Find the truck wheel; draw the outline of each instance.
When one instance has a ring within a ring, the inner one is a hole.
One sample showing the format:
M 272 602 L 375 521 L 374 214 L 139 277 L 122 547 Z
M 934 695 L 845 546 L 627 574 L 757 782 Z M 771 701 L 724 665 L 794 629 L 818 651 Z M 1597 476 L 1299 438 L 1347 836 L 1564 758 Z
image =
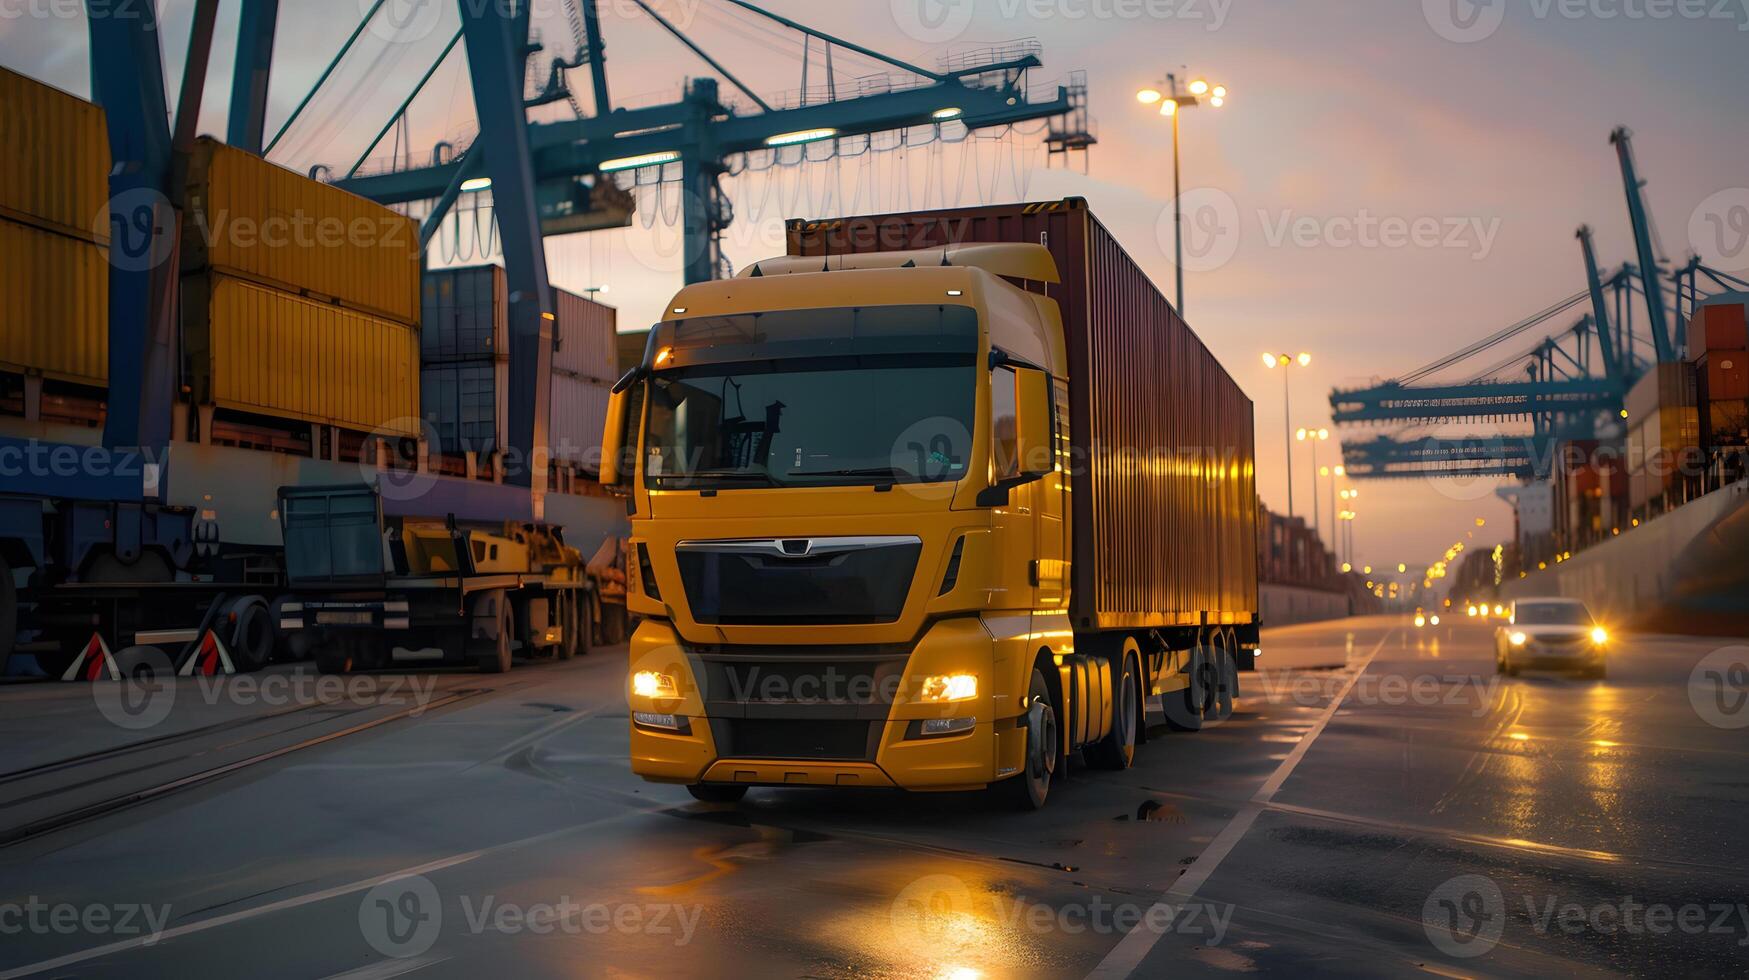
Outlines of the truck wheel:
M 688 792 L 697 800 L 714 803 L 737 803 L 745 797 L 748 787 L 741 785 L 699 783 L 686 785 Z
M 556 594 L 551 601 L 553 608 L 557 610 L 557 618 L 561 632 L 561 641 L 555 649 L 555 658 L 559 660 L 568 660 L 574 658 L 579 651 L 578 626 L 579 615 L 577 599 L 575 591 L 568 590 Z
M 1112 730 L 1100 741 L 1084 748 L 1084 756 L 1091 767 L 1109 770 L 1121 770 L 1129 768 L 1133 762 L 1138 732 L 1141 726 L 1140 694 L 1141 686 L 1139 672 L 1135 658 L 1126 653 L 1115 692 Z
M 229 652 L 238 673 L 253 673 L 271 662 L 276 640 L 276 626 L 265 604 L 257 600 L 243 599 L 231 607 L 237 618 L 230 636 Z
M 1008 806 L 1023 810 L 1036 810 L 1044 807 L 1060 754 L 1057 716 L 1045 675 L 1035 666 L 1029 685 L 1027 713 L 1022 716 L 1026 737 L 1025 762 L 1021 772 L 994 784 L 995 794 Z
M 497 612 L 496 637 L 484 641 L 487 650 L 479 656 L 477 663 L 481 673 L 504 673 L 510 671 L 512 664 L 511 642 L 515 626 L 508 596 L 501 593 L 495 597 Z
M 1185 671 L 1187 684 L 1183 689 L 1165 694 L 1162 698 L 1164 713 L 1171 728 L 1181 731 L 1201 731 L 1210 696 L 1210 661 L 1208 648 L 1200 644 L 1190 652 L 1189 663 Z
M 1215 684 L 1211 705 L 1212 715 L 1216 720 L 1225 721 L 1232 717 L 1239 688 L 1235 639 L 1231 633 L 1223 633 L 1217 648 L 1217 656 L 1212 673 Z
M 15 645 L 18 620 L 18 597 L 12 568 L 4 559 L 0 557 L 0 673 L 2 673 Z

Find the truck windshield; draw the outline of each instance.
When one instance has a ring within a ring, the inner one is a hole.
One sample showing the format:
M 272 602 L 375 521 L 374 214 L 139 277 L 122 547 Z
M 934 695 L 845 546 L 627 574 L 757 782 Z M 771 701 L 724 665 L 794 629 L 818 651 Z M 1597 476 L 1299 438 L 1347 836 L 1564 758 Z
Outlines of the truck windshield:
M 974 354 L 928 353 L 799 358 L 739 363 L 713 363 L 657 373 L 652 381 L 645 447 L 646 486 L 663 489 L 725 489 L 889 483 L 956 482 L 965 475 L 971 443 L 977 377 Z

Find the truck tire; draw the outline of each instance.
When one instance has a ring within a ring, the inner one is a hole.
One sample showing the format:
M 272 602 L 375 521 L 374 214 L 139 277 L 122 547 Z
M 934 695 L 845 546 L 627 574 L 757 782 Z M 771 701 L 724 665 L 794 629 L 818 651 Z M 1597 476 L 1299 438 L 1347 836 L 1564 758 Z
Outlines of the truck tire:
M 748 787 L 743 785 L 698 783 L 686 785 L 687 790 L 697 800 L 714 803 L 737 803 L 745 797 Z
M 497 613 L 496 634 L 494 638 L 478 641 L 485 647 L 476 659 L 480 673 L 506 673 L 512 668 L 512 654 L 511 643 L 515 627 L 509 596 L 498 592 L 495 598 Z M 488 593 L 475 601 L 484 601 L 492 594 Z
M 1028 710 L 1022 717 L 1026 738 L 1025 761 L 1020 773 L 997 782 L 991 788 L 1005 806 L 1022 810 L 1036 810 L 1042 808 L 1047 800 L 1052 777 L 1058 765 L 1061 749 L 1057 723 L 1058 714 L 1044 672 L 1035 666 L 1029 683 Z
M 566 590 L 555 594 L 551 601 L 551 605 L 557 612 L 557 619 L 561 634 L 561 641 L 555 648 L 555 660 L 569 660 L 577 656 L 580 647 L 578 632 L 579 609 L 576 590 Z
M 1164 712 L 1169 725 L 1177 731 L 1201 731 L 1210 700 L 1211 650 L 1200 642 L 1190 653 L 1189 662 L 1185 670 L 1188 684 L 1180 690 L 1169 692 L 1162 697 Z
M 1212 674 L 1215 684 L 1210 705 L 1212 716 L 1216 721 L 1226 721 L 1232 717 L 1239 690 L 1236 639 L 1232 633 L 1224 631 L 1218 637 L 1217 657 L 1213 665 Z
M 0 673 L 4 672 L 5 667 L 15 645 L 18 623 L 18 598 L 12 567 L 0 556 Z
M 1132 765 L 1143 716 L 1140 697 L 1142 688 L 1139 668 L 1135 656 L 1126 650 L 1123 655 L 1123 662 L 1114 684 L 1113 719 L 1111 729 L 1103 739 L 1083 749 L 1089 767 L 1108 770 L 1124 770 Z
M 252 673 L 271 663 L 277 639 L 277 626 L 264 602 L 256 597 L 247 597 L 233 604 L 231 611 L 236 617 L 228 641 L 232 661 L 238 673 Z

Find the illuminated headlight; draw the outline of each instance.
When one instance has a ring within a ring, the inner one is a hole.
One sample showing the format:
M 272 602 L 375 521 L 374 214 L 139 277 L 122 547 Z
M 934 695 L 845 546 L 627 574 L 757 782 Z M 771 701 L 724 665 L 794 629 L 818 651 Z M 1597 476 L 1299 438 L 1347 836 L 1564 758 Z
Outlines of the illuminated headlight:
M 971 731 L 976 725 L 976 717 L 964 717 L 947 719 L 929 719 L 922 722 L 920 729 L 920 733 L 925 736 L 943 735 Z
M 1590 636 L 1594 644 L 1602 645 L 1608 641 L 1608 635 L 1606 630 L 1602 626 L 1597 626 L 1592 629 Z
M 1417 614 L 1414 621 L 1416 627 L 1420 628 L 1426 626 L 1426 620 L 1425 615 Z
M 646 712 L 633 712 L 633 719 L 636 724 L 645 727 L 677 731 L 681 729 L 682 725 L 680 720 L 675 714 Z
M 1508 637 L 1512 646 L 1522 646 L 1526 643 L 1527 637 L 1525 633 L 1521 631 L 1514 631 Z
M 1440 624 L 1440 617 L 1436 614 L 1431 617 L 1430 620 L 1431 624 L 1436 626 Z
M 977 675 L 968 673 L 938 675 L 926 677 L 922 684 L 919 700 L 927 702 L 954 702 L 974 699 L 977 695 Z
M 672 698 L 678 696 L 676 683 L 672 677 L 662 673 L 650 671 L 639 671 L 632 676 L 632 692 L 639 696 L 653 698 Z

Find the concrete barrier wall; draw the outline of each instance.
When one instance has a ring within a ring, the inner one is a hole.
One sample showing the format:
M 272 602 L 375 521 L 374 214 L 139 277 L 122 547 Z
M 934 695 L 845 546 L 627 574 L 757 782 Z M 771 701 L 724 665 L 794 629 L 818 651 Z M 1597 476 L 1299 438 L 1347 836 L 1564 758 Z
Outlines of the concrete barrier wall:
M 1559 595 L 1584 600 L 1596 615 L 1609 622 L 1673 631 L 1741 635 L 1749 631 L 1749 483 L 1739 483 L 1714 492 L 1577 554 L 1570 559 L 1502 585 L 1502 595 L 1513 598 Z
M 1306 588 L 1265 583 L 1260 586 L 1260 601 L 1263 626 L 1274 627 L 1342 618 L 1350 615 L 1348 598 L 1345 594 L 1328 592 Z

